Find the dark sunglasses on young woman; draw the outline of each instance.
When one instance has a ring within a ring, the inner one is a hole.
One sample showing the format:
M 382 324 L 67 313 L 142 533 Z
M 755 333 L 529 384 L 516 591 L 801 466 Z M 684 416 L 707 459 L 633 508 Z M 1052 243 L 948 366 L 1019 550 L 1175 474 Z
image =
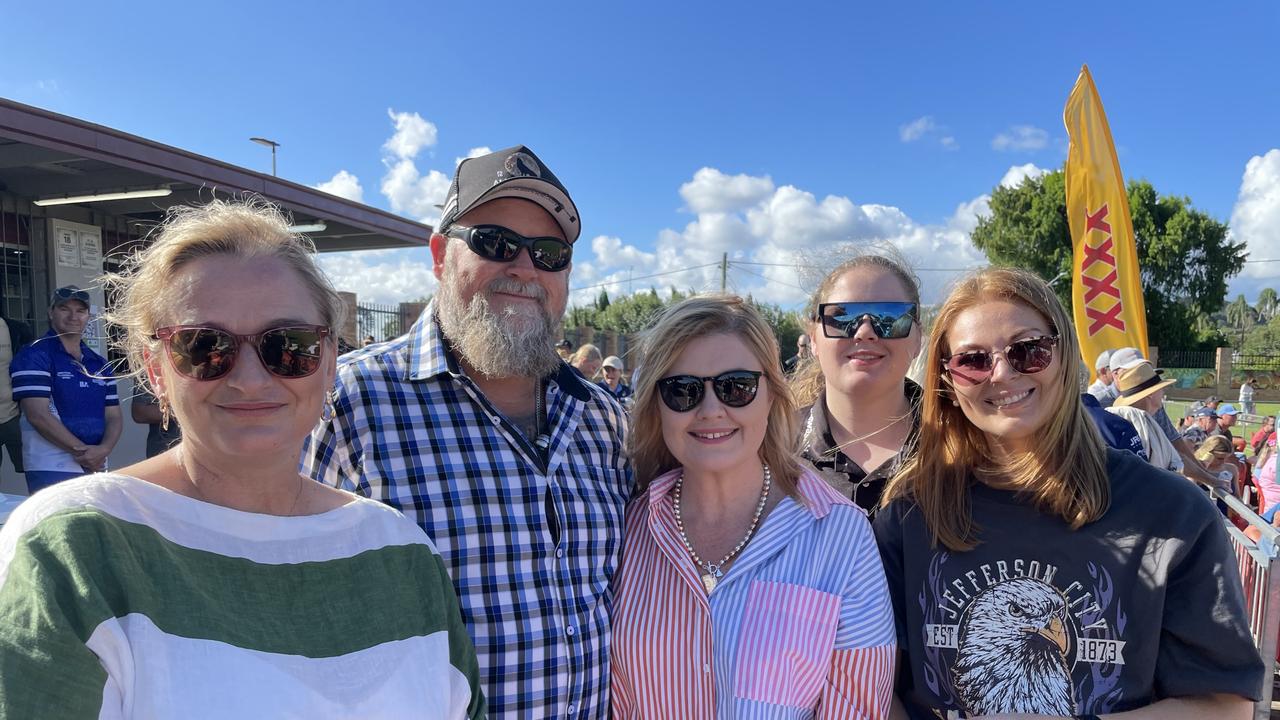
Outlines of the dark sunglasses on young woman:
M 869 322 L 874 333 L 881 339 L 897 339 L 909 336 L 914 323 L 918 321 L 918 304 L 907 302 L 874 302 L 833 302 L 818 304 L 815 320 L 822 325 L 824 336 L 830 338 L 852 338 L 864 321 Z
M 455 225 L 445 231 L 445 235 L 463 240 L 474 253 L 488 260 L 505 263 L 514 261 L 522 249 L 527 248 L 533 265 L 543 271 L 556 272 L 565 269 L 571 262 L 573 249 L 571 244 L 564 240 L 553 236 L 537 237 L 527 237 L 501 225 L 482 224 L 471 227 Z
M 755 398 L 758 390 L 759 380 L 763 373 L 758 371 L 731 370 L 712 377 L 700 377 L 692 375 L 674 375 L 658 380 L 657 385 L 660 396 L 667 407 L 676 412 L 688 412 L 697 407 L 705 396 L 705 385 L 709 382 L 716 397 L 723 404 L 730 407 L 739 408 L 750 404 Z
M 943 368 L 957 384 L 969 386 L 977 385 L 987 381 L 994 371 L 996 356 L 1003 356 L 1014 371 L 1027 375 L 1038 373 L 1050 367 L 1053 361 L 1053 349 L 1058 343 L 1060 337 L 1054 335 L 1034 337 L 1013 342 L 1002 351 L 974 350 L 953 354 L 943 360 Z
M 266 370 L 277 377 L 291 379 L 307 377 L 319 369 L 324 353 L 324 338 L 332 332 L 327 326 L 303 325 L 274 328 L 250 335 L 238 335 L 213 327 L 181 325 L 156 329 L 152 338 L 163 342 L 174 369 L 183 376 L 197 380 L 215 380 L 228 374 L 234 366 L 242 343 L 253 346 Z

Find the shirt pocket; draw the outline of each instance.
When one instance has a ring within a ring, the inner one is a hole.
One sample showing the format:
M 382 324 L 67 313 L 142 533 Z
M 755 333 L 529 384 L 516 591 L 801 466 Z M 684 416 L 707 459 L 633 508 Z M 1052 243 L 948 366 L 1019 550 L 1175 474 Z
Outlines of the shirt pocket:
M 737 696 L 747 700 L 793 707 L 815 707 L 830 669 L 841 602 L 840 596 L 803 586 L 778 582 L 754 581 L 749 590 L 741 626 L 737 651 L 735 686 Z

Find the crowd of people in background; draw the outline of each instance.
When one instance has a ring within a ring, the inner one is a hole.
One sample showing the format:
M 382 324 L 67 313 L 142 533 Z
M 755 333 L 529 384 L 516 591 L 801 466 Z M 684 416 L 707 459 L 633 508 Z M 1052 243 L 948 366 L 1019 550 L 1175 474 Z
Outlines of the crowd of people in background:
M 856 252 L 827 272 L 805 305 L 804 334 L 787 360 L 772 330 L 749 301 L 728 294 L 692 296 L 661 311 L 627 364 L 594 346 L 559 343 L 580 216 L 568 190 L 532 150 L 521 145 L 460 161 L 429 245 L 439 290 L 405 336 L 352 348 L 337 336 L 343 305 L 279 210 L 257 200 L 175 209 L 121 274 L 107 277 L 132 377 L 149 395 L 131 413 L 156 431 L 145 461 L 113 471 L 105 463 L 122 425 L 115 383 L 102 358 L 81 341 L 91 302 L 83 289 L 61 287 L 50 300 L 50 332 L 11 358 L 12 396 L 22 407 L 23 461 L 34 493 L 0 531 L 0 717 L 899 718 L 1247 718 L 1267 678 L 1248 626 L 1242 585 L 1221 515 L 1200 484 L 1236 494 L 1249 481 L 1267 508 L 1280 506 L 1273 419 L 1250 439 L 1252 463 L 1237 455 L 1236 409 L 1212 399 L 1175 426 L 1162 399 L 1171 382 L 1136 348 L 1114 348 L 1086 368 L 1070 317 L 1046 281 L 1027 271 L 991 267 L 962 279 L 944 299 L 928 332 L 921 322 L 921 284 L 902 257 L 879 251 Z

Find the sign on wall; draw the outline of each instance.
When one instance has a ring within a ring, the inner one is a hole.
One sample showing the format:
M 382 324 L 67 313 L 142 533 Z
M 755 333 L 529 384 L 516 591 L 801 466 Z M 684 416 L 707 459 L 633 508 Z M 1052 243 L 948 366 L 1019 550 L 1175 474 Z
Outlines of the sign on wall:
M 80 242 L 79 235 L 76 231 L 59 226 L 56 233 L 57 253 L 57 264 L 62 267 L 75 268 L 80 268 Z

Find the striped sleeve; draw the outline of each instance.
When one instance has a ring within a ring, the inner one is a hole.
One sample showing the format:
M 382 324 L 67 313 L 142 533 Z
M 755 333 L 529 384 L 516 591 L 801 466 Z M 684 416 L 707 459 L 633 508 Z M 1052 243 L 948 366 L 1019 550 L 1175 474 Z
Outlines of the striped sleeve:
M 28 533 L 18 540 L 7 566 L 0 570 L 0 718 L 31 718 L 42 717 L 75 719 L 122 716 L 121 693 L 109 677 L 96 654 L 86 645 L 85 618 L 101 614 L 88 607 L 98 596 L 57 559 L 57 554 L 39 533 Z
M 116 380 L 113 379 L 106 382 L 107 392 L 105 396 L 105 407 L 119 406 L 120 404 Z
M 51 366 L 48 355 L 32 345 L 17 353 L 12 360 L 10 371 L 14 401 L 30 398 L 51 398 Z
M 883 568 L 869 522 L 859 512 L 851 532 L 850 544 L 854 558 L 841 602 L 839 625 L 837 629 L 832 664 L 820 705 L 819 718 L 846 720 L 880 719 L 887 717 L 892 695 L 893 671 L 897 645 L 893 611 Z

